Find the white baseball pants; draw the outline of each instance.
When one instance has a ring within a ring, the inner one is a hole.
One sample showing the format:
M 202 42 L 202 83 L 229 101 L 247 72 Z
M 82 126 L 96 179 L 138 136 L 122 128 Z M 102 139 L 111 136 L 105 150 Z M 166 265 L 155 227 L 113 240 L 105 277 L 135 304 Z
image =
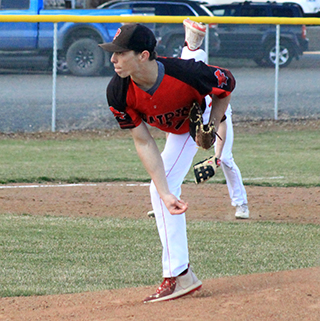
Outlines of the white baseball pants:
M 186 221 L 185 214 L 177 215 L 171 215 L 161 199 L 153 182 L 151 182 L 150 188 L 151 200 L 163 249 L 162 255 L 163 277 L 176 277 L 188 267 L 189 259 L 186 226 Z M 162 153 L 162 157 L 170 191 L 178 198 L 180 198 L 181 192 L 181 185 L 191 166 L 194 157 L 197 151 L 197 146 L 189 133 L 178 135 L 170 133 L 167 138 L 165 147 Z
M 234 135 L 232 120 L 232 110 L 230 105 L 229 105 L 225 114 L 227 117 L 226 121 L 227 127 L 226 140 L 222 151 L 221 158 L 221 167 L 225 176 L 230 197 L 232 206 L 247 204 L 247 194 L 243 184 L 241 173 L 233 158 L 232 149 L 233 145 Z

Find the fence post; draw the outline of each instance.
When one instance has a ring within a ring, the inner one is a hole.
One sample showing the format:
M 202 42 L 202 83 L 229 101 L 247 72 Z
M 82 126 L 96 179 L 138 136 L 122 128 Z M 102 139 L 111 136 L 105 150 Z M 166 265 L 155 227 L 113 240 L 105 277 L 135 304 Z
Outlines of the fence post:
M 278 94 L 279 76 L 279 62 L 280 44 L 280 24 L 276 25 L 276 54 L 275 73 L 275 95 L 274 100 L 275 98 L 274 105 L 274 119 L 277 120 L 278 118 Z
M 209 24 L 206 24 L 206 28 L 205 41 L 205 51 L 207 55 L 207 63 L 209 63 Z
M 52 122 L 51 127 L 52 132 L 55 132 L 56 126 L 56 86 L 57 66 L 57 23 L 53 23 L 53 35 L 54 33 L 53 40 L 53 59 L 52 78 L 53 82 L 52 83 Z

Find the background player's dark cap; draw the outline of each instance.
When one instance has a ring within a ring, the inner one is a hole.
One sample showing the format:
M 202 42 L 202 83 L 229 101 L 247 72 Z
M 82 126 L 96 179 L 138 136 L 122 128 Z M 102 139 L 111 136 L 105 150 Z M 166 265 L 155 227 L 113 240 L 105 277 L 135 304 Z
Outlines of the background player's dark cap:
M 156 40 L 154 35 L 152 31 L 146 27 L 142 25 L 138 24 L 126 24 L 119 28 L 115 36 L 114 37 L 112 42 L 108 43 L 100 44 L 99 46 L 106 51 L 111 52 L 121 52 L 133 50 L 139 52 L 146 50 L 153 52 L 156 45 Z

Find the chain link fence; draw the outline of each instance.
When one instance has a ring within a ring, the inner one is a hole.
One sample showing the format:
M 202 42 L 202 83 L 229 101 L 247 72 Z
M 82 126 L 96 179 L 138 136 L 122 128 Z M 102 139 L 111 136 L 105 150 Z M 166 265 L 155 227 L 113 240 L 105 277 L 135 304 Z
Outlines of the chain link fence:
M 50 131 L 52 127 L 52 70 L 30 65 L 28 68 L 0 68 L 0 100 L 1 104 L 0 113 L 0 133 Z M 105 92 L 108 83 L 112 76 L 112 72 L 104 70 L 100 75 L 92 77 L 76 77 L 69 73 L 58 74 L 56 80 L 56 101 L 55 130 L 60 131 L 83 130 L 100 130 L 114 128 L 118 126 L 108 108 Z M 280 68 L 279 75 L 277 116 L 279 120 L 296 119 L 320 119 L 320 26 L 307 26 L 307 35 L 309 42 L 309 50 L 302 55 L 299 60 L 294 59 L 286 68 Z M 210 55 L 209 60 L 210 64 L 229 68 L 236 77 L 237 85 L 232 97 L 233 121 L 256 120 L 269 120 L 275 118 L 275 68 L 258 65 L 253 59 L 215 57 Z

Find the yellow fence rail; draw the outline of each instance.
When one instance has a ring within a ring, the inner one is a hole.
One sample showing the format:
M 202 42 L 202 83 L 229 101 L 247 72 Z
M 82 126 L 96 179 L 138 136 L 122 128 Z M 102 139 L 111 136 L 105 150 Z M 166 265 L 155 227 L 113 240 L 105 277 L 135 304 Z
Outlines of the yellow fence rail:
M 91 16 L 83 15 L 79 16 L 66 14 L 52 15 L 41 14 L 39 15 L 0 15 L 0 22 L 28 22 L 32 23 L 41 22 L 50 22 L 54 23 L 63 22 L 88 23 L 112 23 L 116 22 L 127 23 L 133 22 L 150 23 L 182 23 L 186 16 L 146 16 L 140 15 L 106 16 Z M 205 23 L 241 24 L 271 24 L 280 25 L 284 24 L 289 25 L 320 25 L 320 18 L 286 18 L 264 17 L 218 17 L 201 16 L 197 17 L 192 17 L 192 20 Z

